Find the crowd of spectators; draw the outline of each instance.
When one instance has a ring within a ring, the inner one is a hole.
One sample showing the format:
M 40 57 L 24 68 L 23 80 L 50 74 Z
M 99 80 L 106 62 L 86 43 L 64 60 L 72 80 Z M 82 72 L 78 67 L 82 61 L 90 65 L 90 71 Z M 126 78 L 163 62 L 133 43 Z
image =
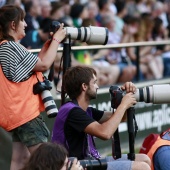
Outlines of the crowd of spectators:
M 27 24 L 26 30 L 26 36 L 21 40 L 21 44 L 28 49 L 34 49 L 41 48 L 43 44 L 49 37 L 49 29 L 51 21 L 56 20 L 65 24 L 65 26 L 76 27 L 86 27 L 90 26 L 107 27 L 109 32 L 108 44 L 113 44 L 133 42 L 152 41 L 167 40 L 170 36 L 170 0 L 0 0 L 0 6 L 7 4 L 15 4 L 21 7 L 25 10 L 25 20 Z M 98 74 L 98 80 L 99 86 L 107 86 L 116 83 L 123 83 L 127 81 L 135 81 L 137 71 L 136 66 L 137 52 L 135 47 L 126 48 L 91 50 L 86 50 L 72 51 L 71 56 L 71 65 L 89 65 L 95 69 Z M 139 48 L 140 64 L 140 80 L 147 80 L 160 79 L 169 76 L 170 72 L 170 45 L 159 45 L 157 46 L 143 46 Z M 60 53 L 56 56 L 56 60 L 54 64 L 55 70 L 55 85 L 60 87 L 62 83 L 62 65 L 60 61 L 62 57 L 62 53 Z M 79 46 L 88 45 L 85 43 L 80 41 L 74 40 L 71 46 Z

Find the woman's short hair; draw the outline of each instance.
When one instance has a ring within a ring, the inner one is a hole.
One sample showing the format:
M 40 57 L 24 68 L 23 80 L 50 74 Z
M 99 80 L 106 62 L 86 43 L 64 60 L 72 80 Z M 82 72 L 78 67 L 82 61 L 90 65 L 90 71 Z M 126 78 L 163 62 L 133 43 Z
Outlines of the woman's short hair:
M 22 170 L 44 170 L 59 170 L 64 166 L 65 160 L 68 154 L 67 150 L 61 145 L 56 143 L 47 142 L 40 145 L 36 151 L 32 154 L 29 160 L 25 166 Z

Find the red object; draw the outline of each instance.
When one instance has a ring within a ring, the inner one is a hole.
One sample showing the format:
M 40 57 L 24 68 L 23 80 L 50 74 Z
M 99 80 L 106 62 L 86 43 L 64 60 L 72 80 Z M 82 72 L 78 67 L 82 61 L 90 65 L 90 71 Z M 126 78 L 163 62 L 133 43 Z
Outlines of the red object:
M 151 133 L 153 134 L 148 135 L 144 140 L 141 148 L 140 149 L 139 153 L 142 153 L 147 154 L 150 149 L 157 139 L 159 135 L 160 134 L 155 134 Z

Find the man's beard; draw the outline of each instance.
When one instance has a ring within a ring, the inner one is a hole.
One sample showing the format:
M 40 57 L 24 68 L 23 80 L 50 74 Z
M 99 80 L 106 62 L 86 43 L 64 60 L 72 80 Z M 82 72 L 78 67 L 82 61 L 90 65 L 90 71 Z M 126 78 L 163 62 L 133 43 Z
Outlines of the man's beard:
M 90 100 L 98 98 L 97 97 L 97 90 L 95 91 L 93 91 L 89 88 L 86 94 L 86 97 Z

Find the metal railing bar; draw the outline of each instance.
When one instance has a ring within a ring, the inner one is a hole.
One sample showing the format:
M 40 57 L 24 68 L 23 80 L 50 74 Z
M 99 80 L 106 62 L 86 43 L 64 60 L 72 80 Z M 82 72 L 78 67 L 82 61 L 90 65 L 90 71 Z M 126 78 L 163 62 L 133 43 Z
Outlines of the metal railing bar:
M 79 46 L 73 46 L 72 45 L 71 50 L 75 51 L 73 50 L 86 50 L 101 49 L 105 49 L 120 48 L 133 47 L 148 46 L 166 45 L 170 45 L 170 38 L 169 40 L 157 41 L 141 42 L 136 42 L 124 43 L 116 44 L 100 45 L 95 45 Z M 35 53 L 39 52 L 42 49 L 31 49 L 28 51 Z M 58 52 L 62 52 L 63 51 L 63 47 L 59 47 L 58 50 Z
M 139 81 L 140 70 L 139 69 L 139 63 L 140 57 L 139 52 L 139 48 L 143 46 L 149 46 L 166 45 L 170 45 L 170 39 L 168 40 L 157 41 L 139 42 L 134 42 L 124 43 L 116 44 L 100 45 L 95 45 L 79 46 L 73 46 L 72 45 L 71 50 L 75 51 L 82 50 L 90 50 L 99 49 L 97 50 L 104 49 L 108 49 L 121 48 L 136 47 L 137 55 L 136 53 L 137 57 L 136 66 L 137 70 L 136 77 L 136 81 Z M 41 49 L 30 49 L 29 51 L 34 53 L 38 53 Z M 63 47 L 59 47 L 58 50 L 58 52 L 62 52 L 63 51 Z

